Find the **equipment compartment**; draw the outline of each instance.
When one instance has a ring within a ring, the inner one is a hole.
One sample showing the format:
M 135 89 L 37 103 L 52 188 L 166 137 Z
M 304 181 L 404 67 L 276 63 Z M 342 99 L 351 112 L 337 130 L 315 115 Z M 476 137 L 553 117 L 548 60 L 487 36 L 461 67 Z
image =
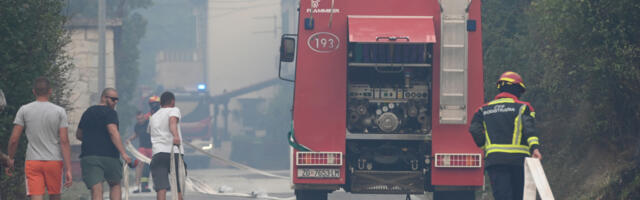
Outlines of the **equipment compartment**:
M 347 68 L 347 82 L 348 86 L 347 103 L 347 130 L 352 133 L 377 133 L 426 134 L 431 130 L 431 103 L 432 71 L 431 64 L 432 44 L 370 44 L 350 43 L 349 58 L 350 62 Z

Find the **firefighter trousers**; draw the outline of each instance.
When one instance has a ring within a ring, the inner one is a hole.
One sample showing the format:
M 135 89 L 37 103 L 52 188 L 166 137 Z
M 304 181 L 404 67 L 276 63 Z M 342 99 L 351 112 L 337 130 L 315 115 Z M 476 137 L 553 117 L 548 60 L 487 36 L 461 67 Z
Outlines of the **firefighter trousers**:
M 524 166 L 510 165 L 495 165 L 489 167 L 486 169 L 488 173 L 490 179 L 493 195 L 495 200 L 519 200 L 523 199 L 524 177 Z

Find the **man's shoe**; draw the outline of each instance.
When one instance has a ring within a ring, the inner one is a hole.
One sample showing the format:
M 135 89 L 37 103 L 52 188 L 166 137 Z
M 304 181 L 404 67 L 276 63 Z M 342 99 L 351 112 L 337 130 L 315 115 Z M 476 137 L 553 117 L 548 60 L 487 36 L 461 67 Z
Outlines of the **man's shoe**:
M 147 192 L 151 192 L 151 190 L 147 188 L 143 188 L 142 191 L 142 192 L 146 193 Z
M 132 192 L 134 193 L 140 193 L 140 189 L 137 189 Z

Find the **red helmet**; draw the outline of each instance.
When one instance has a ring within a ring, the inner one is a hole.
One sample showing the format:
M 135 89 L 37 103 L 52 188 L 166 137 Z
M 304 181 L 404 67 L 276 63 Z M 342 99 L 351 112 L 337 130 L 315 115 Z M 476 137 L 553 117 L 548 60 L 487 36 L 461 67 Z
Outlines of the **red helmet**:
M 149 101 L 148 102 L 149 104 L 154 103 L 158 103 L 160 102 L 160 98 L 159 97 L 154 95 L 154 96 L 149 97 Z
M 154 113 L 161 108 L 160 102 L 160 98 L 159 97 L 154 95 L 149 98 L 148 104 L 150 108 L 150 113 L 148 114 L 152 114 Z
M 511 71 L 507 71 L 502 74 L 497 82 L 498 86 L 498 89 L 501 85 L 500 82 L 505 82 L 509 84 L 516 84 L 520 85 L 524 90 L 526 87 L 521 77 L 518 73 Z

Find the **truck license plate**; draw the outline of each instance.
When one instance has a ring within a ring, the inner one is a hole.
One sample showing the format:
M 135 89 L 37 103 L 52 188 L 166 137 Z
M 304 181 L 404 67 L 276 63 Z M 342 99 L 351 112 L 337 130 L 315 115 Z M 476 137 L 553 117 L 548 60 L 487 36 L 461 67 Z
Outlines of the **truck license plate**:
M 297 170 L 297 174 L 299 178 L 340 178 L 340 169 L 338 168 L 298 168 Z

